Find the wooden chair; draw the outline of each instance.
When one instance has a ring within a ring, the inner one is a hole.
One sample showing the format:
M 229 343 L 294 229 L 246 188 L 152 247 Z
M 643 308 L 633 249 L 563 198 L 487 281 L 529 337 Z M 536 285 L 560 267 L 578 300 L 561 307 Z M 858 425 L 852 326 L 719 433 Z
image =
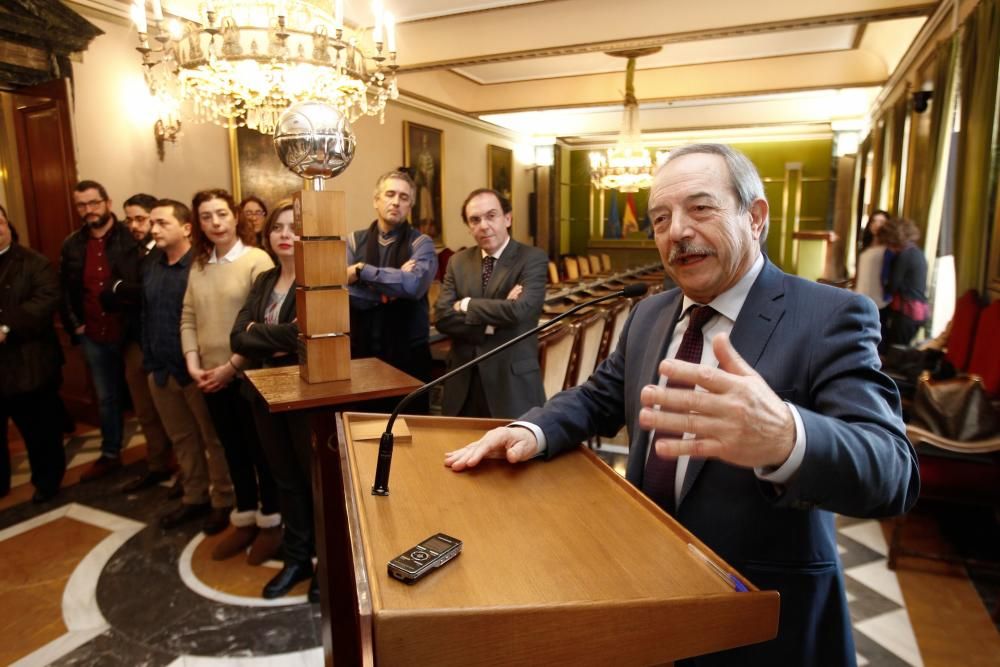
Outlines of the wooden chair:
M 608 310 L 603 308 L 597 308 L 592 312 L 577 319 L 570 326 L 577 331 L 576 340 L 567 380 L 567 388 L 581 384 L 587 380 L 593 373 L 597 366 L 604 333 L 608 323 L 610 314 Z
M 593 275 L 590 265 L 589 261 L 586 257 L 581 255 L 576 257 L 578 263 L 581 276 L 585 277 L 589 277 Z
M 600 258 L 597 255 L 591 254 L 588 256 L 588 260 L 592 273 L 596 275 L 604 274 L 607 272 L 603 269 Z
M 431 282 L 428 291 L 427 296 L 429 307 L 430 324 L 433 324 L 435 320 L 435 306 L 440 294 L 442 283 L 438 279 Z
M 606 253 L 602 253 L 600 257 L 601 259 L 601 264 L 603 271 L 610 273 L 613 271 L 612 263 L 610 255 Z
M 559 273 L 556 264 L 552 261 L 548 261 L 548 281 L 550 285 L 556 285 L 560 284 Z
M 564 323 L 548 329 L 539 336 L 539 361 L 542 374 L 546 400 L 566 388 L 570 364 L 573 354 L 577 332 L 572 326 Z
M 580 268 L 576 258 L 572 256 L 566 255 L 563 259 L 565 270 L 566 279 L 569 281 L 577 281 L 580 277 Z
M 609 315 L 609 322 L 606 329 L 601 351 L 598 360 L 598 364 L 610 355 L 617 345 L 633 304 L 634 303 L 632 299 L 623 298 L 612 302 L 608 307 Z

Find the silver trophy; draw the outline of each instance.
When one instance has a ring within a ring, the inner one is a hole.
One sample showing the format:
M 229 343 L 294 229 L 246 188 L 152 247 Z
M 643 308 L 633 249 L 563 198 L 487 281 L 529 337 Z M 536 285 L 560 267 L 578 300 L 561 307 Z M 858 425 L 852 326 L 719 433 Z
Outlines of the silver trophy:
M 277 122 L 274 137 L 274 146 L 278 157 L 287 168 L 304 179 L 311 179 L 314 191 L 322 191 L 324 179 L 332 178 L 343 172 L 350 164 L 354 156 L 356 145 L 356 139 L 345 116 L 334 106 L 318 101 L 303 101 L 292 105 L 282 113 Z

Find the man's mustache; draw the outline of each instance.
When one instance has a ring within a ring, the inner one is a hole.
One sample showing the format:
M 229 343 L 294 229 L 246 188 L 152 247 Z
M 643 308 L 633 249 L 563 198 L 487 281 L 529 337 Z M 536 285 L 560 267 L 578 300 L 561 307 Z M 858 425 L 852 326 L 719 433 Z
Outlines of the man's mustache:
M 683 240 L 672 246 L 668 259 L 668 263 L 673 264 L 679 259 L 684 256 L 713 256 L 717 254 L 714 248 L 705 246 L 701 246 L 686 240 Z

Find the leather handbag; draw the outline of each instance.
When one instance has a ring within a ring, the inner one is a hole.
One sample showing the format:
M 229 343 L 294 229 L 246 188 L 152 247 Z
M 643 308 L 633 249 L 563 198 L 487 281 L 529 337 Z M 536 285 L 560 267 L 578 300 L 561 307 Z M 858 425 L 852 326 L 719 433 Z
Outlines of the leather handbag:
M 925 372 L 918 381 L 913 407 L 914 418 L 935 434 L 957 441 L 972 441 L 994 436 L 1000 431 L 1000 416 L 989 400 L 980 377 L 972 374 L 944 380 L 934 380 Z

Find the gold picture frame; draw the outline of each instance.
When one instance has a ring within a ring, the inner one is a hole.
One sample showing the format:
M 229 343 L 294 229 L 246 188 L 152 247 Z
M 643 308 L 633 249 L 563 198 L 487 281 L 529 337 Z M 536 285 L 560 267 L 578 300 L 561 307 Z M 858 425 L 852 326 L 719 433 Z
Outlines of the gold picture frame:
M 487 186 L 499 192 L 513 204 L 513 153 L 512 149 L 490 144 L 487 147 Z
M 293 193 L 301 191 L 304 186 L 304 180 L 287 169 L 280 161 L 274 149 L 272 136 L 263 134 L 245 127 L 229 129 L 230 154 L 232 178 L 231 191 L 237 202 L 250 195 L 256 195 L 266 203 L 269 209 L 274 207 L 278 202 L 291 197 Z
M 403 120 L 404 165 L 409 168 L 416 185 L 416 191 L 411 214 L 412 223 L 422 232 L 431 237 L 437 246 L 443 246 L 443 225 L 442 190 L 444 159 L 443 130 L 430 127 Z

